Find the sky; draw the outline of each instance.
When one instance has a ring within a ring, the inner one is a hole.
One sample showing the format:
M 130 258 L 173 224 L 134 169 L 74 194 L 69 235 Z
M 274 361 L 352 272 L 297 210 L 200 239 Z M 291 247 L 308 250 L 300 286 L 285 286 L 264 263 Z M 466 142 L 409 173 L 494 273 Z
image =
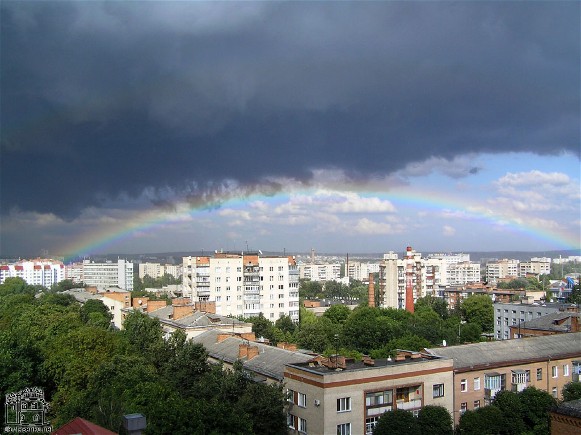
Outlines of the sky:
M 3 0 L 0 11 L 0 256 L 59 255 L 69 257 L 106 253 L 145 253 L 225 249 L 300 252 L 401 252 L 409 245 L 420 251 L 537 251 L 581 248 L 580 3 L 575 1 L 403 2 L 180 2 L 19 1 Z

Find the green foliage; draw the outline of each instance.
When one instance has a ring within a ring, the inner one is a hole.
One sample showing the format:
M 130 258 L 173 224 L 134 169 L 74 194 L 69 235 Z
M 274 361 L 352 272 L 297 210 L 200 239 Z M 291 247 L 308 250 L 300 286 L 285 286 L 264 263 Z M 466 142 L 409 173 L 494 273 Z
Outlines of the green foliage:
M 550 420 L 548 412 L 551 409 L 557 404 L 556 399 L 552 397 L 549 393 L 538 389 L 534 387 L 529 387 L 518 394 L 523 407 L 523 419 L 526 426 L 536 434 L 550 434 Z
M 347 319 L 351 313 L 351 311 L 346 305 L 340 304 L 335 304 L 330 307 L 324 312 L 323 316 L 327 318 L 332 322 L 340 325 L 344 324 Z
M 435 312 L 439 315 L 439 316 L 443 321 L 449 317 L 448 306 L 447 302 L 443 299 L 438 297 L 434 297 L 430 295 L 417 299 L 414 307 L 416 312 L 421 310 L 422 308 L 427 307 L 431 308 Z
M 520 434 L 526 431 L 526 427 L 523 420 L 523 405 L 518 394 L 514 392 L 505 390 L 497 393 L 492 404 L 494 406 L 501 410 L 503 417 L 503 424 L 505 433 L 512 434 Z
M 182 283 L 180 279 L 176 278 L 169 274 L 166 274 L 161 277 L 157 278 L 153 278 L 146 274 L 143 279 L 140 279 L 139 276 L 134 275 L 133 282 L 133 289 L 138 292 L 143 291 L 147 288 L 162 288 L 169 285 L 173 285 Z
M 322 353 L 328 348 L 334 346 L 334 342 L 335 328 L 331 321 L 326 317 L 316 318 L 315 322 L 302 324 L 296 335 L 297 341 L 300 347 Z
M 378 421 L 373 431 L 373 435 L 407 434 L 419 433 L 419 428 L 420 426 L 417 420 L 410 411 L 396 409 L 396 410 L 385 412 Z
M 570 382 L 564 385 L 562 392 L 563 401 L 565 402 L 573 400 L 581 399 L 581 382 Z
M 419 411 L 417 419 L 420 434 L 441 435 L 453 435 L 453 419 L 447 409 L 441 406 L 426 405 Z
M 488 295 L 472 295 L 462 301 L 461 305 L 461 309 L 463 317 L 467 322 L 479 324 L 483 332 L 492 332 L 494 328 L 494 315 L 492 301 Z
M 81 320 L 85 323 L 103 327 L 108 328 L 113 317 L 107 308 L 101 300 L 93 299 L 89 299 L 84 305 L 80 307 L 80 312 L 79 312 Z
M 284 333 L 285 333 L 293 334 L 297 327 L 296 323 L 292 320 L 290 316 L 286 315 L 283 315 L 277 319 L 274 326 Z
M 574 303 L 578 305 L 581 305 L 581 286 L 576 284 L 573 288 L 571 293 L 567 299 L 567 302 L 572 303 Z
M 498 408 L 493 406 L 486 406 L 473 411 L 467 411 L 461 415 L 456 432 L 459 435 L 496 435 L 504 433 L 504 423 L 502 411 Z
M 301 299 L 317 299 L 323 297 L 322 286 L 320 282 L 301 279 L 299 286 L 299 295 Z

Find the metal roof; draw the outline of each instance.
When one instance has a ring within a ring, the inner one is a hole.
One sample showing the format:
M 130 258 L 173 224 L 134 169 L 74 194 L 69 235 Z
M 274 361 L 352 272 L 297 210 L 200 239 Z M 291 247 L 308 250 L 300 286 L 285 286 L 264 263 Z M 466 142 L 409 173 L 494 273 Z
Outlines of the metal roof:
M 454 362 L 454 370 L 468 369 L 472 368 L 495 367 L 513 364 L 517 362 L 553 359 L 572 356 L 581 356 L 581 333 L 567 333 L 555 335 L 478 343 L 464 345 L 426 349 L 427 351 L 436 355 L 452 358 Z

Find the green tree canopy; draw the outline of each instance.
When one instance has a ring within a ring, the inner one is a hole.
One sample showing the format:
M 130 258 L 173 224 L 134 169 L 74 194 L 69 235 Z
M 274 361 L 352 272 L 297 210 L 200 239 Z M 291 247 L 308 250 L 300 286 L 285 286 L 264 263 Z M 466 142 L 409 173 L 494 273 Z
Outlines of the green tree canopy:
M 373 435 L 409 434 L 419 433 L 420 426 L 417 420 L 410 411 L 396 409 L 396 410 L 385 412 L 379 419 L 373 431 Z
M 484 332 L 492 332 L 494 328 L 494 316 L 492 300 L 488 295 L 472 295 L 462 301 L 461 306 L 462 315 L 467 322 L 478 324 Z
M 453 435 L 453 419 L 447 409 L 441 406 L 426 405 L 419 411 L 417 419 L 420 434 L 441 435 Z
M 562 392 L 563 402 L 574 400 L 581 399 L 581 382 L 570 382 L 564 385 Z

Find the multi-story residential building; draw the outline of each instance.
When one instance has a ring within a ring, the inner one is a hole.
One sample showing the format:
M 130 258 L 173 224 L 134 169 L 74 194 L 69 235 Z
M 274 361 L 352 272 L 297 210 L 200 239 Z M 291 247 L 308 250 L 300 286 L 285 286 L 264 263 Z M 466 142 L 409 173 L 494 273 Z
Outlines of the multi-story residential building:
M 519 261 L 514 259 L 501 259 L 503 260 L 491 261 L 486 264 L 486 281 L 490 283 L 495 283 L 501 279 L 510 278 L 518 278 L 519 274 Z
M 406 309 L 413 312 L 413 305 L 418 298 L 428 295 L 435 295 L 441 279 L 440 272 L 439 260 L 426 260 L 421 257 L 421 253 L 417 252 L 408 246 L 403 259 L 399 259 L 397 254 L 393 252 L 385 253 L 383 261 L 380 265 L 379 288 L 379 306 Z
M 289 395 L 288 420 L 289 433 L 338 434 L 371 434 L 378 420 L 384 412 L 397 409 L 408 410 L 416 414 L 424 405 L 441 405 L 452 413 L 453 407 L 453 360 L 417 352 L 399 351 L 395 359 L 373 360 L 365 356 L 362 362 L 343 357 L 332 356 L 328 359 L 320 357 L 304 363 L 287 364 L 284 376 Z
M 445 276 L 446 276 L 446 284 L 453 286 L 464 285 L 472 283 L 477 283 L 481 281 L 481 268 L 479 263 L 467 261 L 468 262 L 460 262 L 447 265 Z
M 30 285 L 40 285 L 49 288 L 53 285 L 65 279 L 65 268 L 62 262 L 49 259 L 42 259 L 20 261 L 10 264 L 0 265 L 0 284 L 4 283 L 6 278 L 15 277 L 20 277 Z
M 355 261 L 350 261 L 347 265 L 347 276 L 351 279 L 366 282 L 369 280 L 369 275 L 373 273 L 379 273 L 379 269 L 380 267 L 379 263 L 367 263 Z
M 341 263 L 327 263 L 321 264 L 308 263 L 298 265 L 299 274 L 299 278 L 308 280 L 321 282 L 339 280 L 341 276 Z
M 166 274 L 170 275 L 177 279 L 182 275 L 182 265 L 178 265 L 154 263 L 147 262 L 145 263 L 140 263 L 138 266 L 138 270 L 139 278 L 142 279 L 147 275 L 155 279 L 162 277 Z
M 77 263 L 72 263 L 65 265 L 65 279 L 69 279 L 75 283 L 83 283 L 83 262 L 75 262 Z
M 508 341 L 485 342 L 456 346 L 427 349 L 430 354 L 449 358 L 454 361 L 454 389 L 453 393 L 454 419 L 456 425 L 461 415 L 466 411 L 489 405 L 499 391 L 508 390 L 519 392 L 530 386 L 543 390 L 560 399 L 563 386 L 575 379 L 573 375 L 581 370 L 581 332 L 548 336 L 526 338 Z
M 216 314 L 249 317 L 257 316 L 262 312 L 267 319 L 274 321 L 283 315 L 289 315 L 294 321 L 298 321 L 299 309 L 299 274 L 295 259 L 291 257 L 263 256 L 257 253 L 247 254 L 217 253 L 212 257 L 184 257 L 183 261 L 184 279 L 183 277 L 184 295 L 190 296 L 193 301 L 211 301 L 216 303 Z
M 494 315 L 495 322 L 494 325 L 494 337 L 498 340 L 505 340 L 518 337 L 510 336 L 510 327 L 515 326 L 546 315 L 557 312 L 567 310 L 563 304 L 555 303 L 549 303 L 543 304 L 533 303 L 529 304 L 525 303 L 493 303 Z
M 109 287 L 118 287 L 124 290 L 133 291 L 133 263 L 127 261 L 123 259 L 120 259 L 116 262 L 109 261 L 104 263 L 98 263 L 88 260 L 83 261 L 83 282 L 87 285 L 96 287 L 99 289 L 105 289 Z
M 551 271 L 551 258 L 533 258 L 529 261 L 525 262 L 519 262 L 519 277 L 526 277 L 530 275 L 534 275 L 536 276 L 549 274 Z

